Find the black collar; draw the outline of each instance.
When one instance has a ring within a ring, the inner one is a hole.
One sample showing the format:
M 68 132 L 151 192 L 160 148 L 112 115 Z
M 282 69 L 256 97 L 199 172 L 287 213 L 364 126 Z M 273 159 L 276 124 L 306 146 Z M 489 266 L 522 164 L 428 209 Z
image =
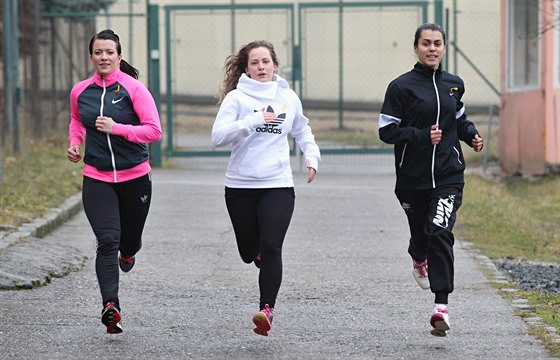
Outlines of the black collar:
M 413 72 L 414 71 L 427 76 L 432 77 L 434 73 L 434 70 L 433 68 L 424 65 L 419 62 L 417 62 L 414 66 Z M 436 77 L 440 75 L 442 71 L 442 66 L 440 62 L 438 69 L 435 71 L 436 73 Z

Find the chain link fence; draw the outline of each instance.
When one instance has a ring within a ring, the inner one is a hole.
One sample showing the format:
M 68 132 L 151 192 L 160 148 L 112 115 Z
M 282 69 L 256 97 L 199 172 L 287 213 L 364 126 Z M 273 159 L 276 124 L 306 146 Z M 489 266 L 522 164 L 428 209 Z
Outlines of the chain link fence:
M 92 75 L 93 69 L 89 56 L 88 48 L 91 37 L 101 29 L 112 27 L 116 22 L 124 33 L 120 33 L 125 60 L 129 49 L 134 49 L 134 43 L 128 47 L 128 40 L 137 37 L 135 41 L 144 45 L 146 32 L 145 6 L 141 6 L 136 14 L 130 12 L 114 15 L 108 15 L 97 8 L 91 12 L 49 12 L 48 1 L 13 1 L 10 8 L 0 6 L 2 25 L 2 45 L 0 55 L 2 62 L 2 70 L 0 74 L 0 104 L 4 110 L 11 106 L 15 109 L 10 117 L 7 110 L 0 117 L 0 126 L 3 148 L 7 155 L 19 153 L 24 139 L 43 139 L 67 132 L 69 121 L 69 91 L 75 83 Z M 12 46 L 17 47 L 16 51 L 6 46 L 8 19 L 18 28 L 12 39 Z M 141 71 L 146 68 L 145 44 L 142 53 L 136 54 L 143 64 L 139 67 Z M 13 92 L 11 104 L 7 104 L 8 92 Z M 11 63 L 16 70 L 9 69 Z M 7 10 L 14 14 L 6 14 Z
M 275 45 L 280 62 L 280 74 L 289 80 L 304 102 L 304 109 L 324 154 L 324 161 L 345 163 L 356 161 L 368 164 L 378 160 L 358 160 L 350 155 L 381 147 L 377 133 L 377 117 L 387 84 L 398 75 L 411 69 L 416 59 L 411 48 L 416 26 L 433 18 L 433 1 L 344 3 L 339 1 L 306 3 L 278 2 L 279 7 L 259 3 L 234 5 L 229 1 L 212 2 L 208 5 L 192 5 L 187 11 L 179 5 L 166 5 L 166 1 L 152 1 L 160 5 L 159 13 L 161 76 L 160 80 L 162 95 L 169 96 L 161 105 L 160 111 L 165 134 L 164 154 L 197 152 L 218 153 L 210 144 L 210 131 L 217 108 L 216 94 L 225 58 L 238 50 L 241 45 L 256 39 L 268 39 Z M 146 0 L 116 1 L 106 8 L 91 14 L 77 13 L 47 12 L 39 6 L 45 1 L 19 1 L 19 80 L 15 105 L 20 116 L 17 126 L 4 114 L 0 117 L 3 143 L 9 154 L 13 151 L 14 131 L 26 138 L 43 138 L 52 133 L 66 132 L 69 119 L 69 91 L 73 84 L 91 75 L 93 71 L 87 48 L 92 34 L 110 27 L 121 37 L 123 58 L 140 70 L 140 80 L 148 84 L 147 70 L 150 56 L 147 46 Z M 499 2 L 444 0 L 444 18 L 448 44 L 444 67 L 464 78 L 466 86 L 465 103 L 484 136 L 493 140 L 498 136 L 483 133 L 498 131 L 497 118 L 500 48 Z M 6 62 L 2 61 L 0 104 L 6 109 L 7 74 Z M 193 156 L 189 163 L 202 163 L 210 159 Z M 380 158 L 373 152 L 361 159 Z M 496 154 L 486 154 L 488 159 L 494 159 Z M 0 56 L 5 60 L 5 45 Z M 488 149 L 498 147 L 487 143 Z

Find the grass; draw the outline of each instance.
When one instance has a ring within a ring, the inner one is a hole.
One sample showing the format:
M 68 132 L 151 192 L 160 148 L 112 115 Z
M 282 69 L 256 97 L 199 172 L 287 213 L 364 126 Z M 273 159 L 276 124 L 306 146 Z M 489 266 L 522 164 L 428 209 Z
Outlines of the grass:
M 558 295 L 543 294 L 536 292 L 521 292 L 523 297 L 529 300 L 529 302 L 535 309 L 535 315 L 541 318 L 544 323 L 557 329 L 560 329 L 560 296 Z M 541 327 L 531 327 L 531 333 L 543 340 L 548 351 L 555 357 L 560 357 L 560 343 L 553 341 L 547 331 Z
M 455 229 L 456 236 L 471 242 L 486 255 L 492 259 L 511 257 L 522 260 L 557 263 L 560 256 L 560 235 L 558 229 L 558 217 L 560 213 L 560 176 L 545 176 L 532 179 L 512 178 L 495 181 L 476 175 L 467 175 L 463 202 Z M 20 156 L 9 156 L 4 159 L 3 183 L 0 187 L 0 226 L 15 227 L 43 215 L 52 208 L 60 205 L 65 199 L 81 190 L 82 164 L 74 164 L 66 159 L 67 140 L 65 134 L 37 142 L 27 142 Z M 536 292 L 523 292 L 523 297 L 529 300 L 536 313 L 548 326 L 554 326 L 560 334 L 560 296 L 543 294 Z M 560 345 L 551 340 L 547 332 L 542 329 L 531 327 L 531 333 L 543 340 L 552 356 L 560 357 Z M 471 169 L 481 164 L 482 155 L 465 149 L 468 165 Z M 346 130 L 336 134 L 329 134 L 331 140 L 342 140 L 356 135 Z M 357 136 L 358 143 L 369 141 L 365 137 Z M 489 159 L 495 159 L 496 155 L 494 150 L 489 154 Z
M 546 262 L 557 262 L 560 257 L 560 235 L 558 231 L 558 217 L 560 213 L 560 176 L 546 176 L 534 180 L 524 179 L 508 179 L 500 183 L 495 182 L 476 176 L 467 176 L 463 204 L 459 212 L 459 218 L 456 232 L 459 237 L 467 238 L 471 241 L 490 258 L 512 257 L 527 260 Z
M 25 142 L 20 155 L 16 156 L 8 156 L 4 157 L 2 185 L 0 183 L 0 226 L 7 229 L 17 227 L 38 217 L 45 215 L 51 208 L 58 207 L 65 199 L 81 190 L 81 171 L 83 165 L 71 163 L 66 157 L 67 141 L 64 136 L 60 135 L 37 142 L 31 141 Z

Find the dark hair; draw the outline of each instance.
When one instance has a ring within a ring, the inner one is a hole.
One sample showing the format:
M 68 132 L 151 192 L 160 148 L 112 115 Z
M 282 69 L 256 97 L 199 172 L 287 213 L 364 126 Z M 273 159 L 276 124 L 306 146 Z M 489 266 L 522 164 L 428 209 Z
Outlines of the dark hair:
M 122 50 L 120 42 L 119 36 L 109 29 L 101 31 L 93 36 L 90 41 L 89 46 L 89 53 L 91 57 L 93 50 L 93 44 L 95 40 L 112 40 L 116 45 L 117 52 L 120 56 Z M 131 65 L 125 61 L 126 60 L 121 59 L 120 66 L 120 70 L 134 78 L 138 80 L 139 71 Z
M 230 91 L 235 89 L 240 78 L 248 65 L 250 51 L 256 48 L 264 47 L 268 49 L 273 63 L 278 67 L 279 63 L 273 45 L 269 41 L 263 40 L 257 40 L 242 46 L 240 50 L 236 54 L 228 56 L 225 62 L 223 79 L 218 94 L 220 103 Z
M 445 33 L 443 29 L 440 25 L 433 23 L 424 23 L 418 27 L 415 33 L 414 41 L 414 45 L 415 49 L 418 45 L 418 42 L 422 31 L 427 30 L 438 31 L 442 34 L 443 38 L 443 42 L 445 46 L 446 42 L 446 37 Z

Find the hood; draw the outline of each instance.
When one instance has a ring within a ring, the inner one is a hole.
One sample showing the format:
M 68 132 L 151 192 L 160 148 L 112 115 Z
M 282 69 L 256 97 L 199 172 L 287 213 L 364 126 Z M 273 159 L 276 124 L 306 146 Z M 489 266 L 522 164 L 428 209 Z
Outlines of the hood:
M 266 82 L 262 82 L 249 78 L 244 72 L 240 78 L 237 85 L 237 89 L 248 95 L 259 98 L 274 99 L 277 93 L 278 87 L 285 88 L 289 89 L 289 85 L 287 81 L 278 75 L 274 73 L 272 81 Z

